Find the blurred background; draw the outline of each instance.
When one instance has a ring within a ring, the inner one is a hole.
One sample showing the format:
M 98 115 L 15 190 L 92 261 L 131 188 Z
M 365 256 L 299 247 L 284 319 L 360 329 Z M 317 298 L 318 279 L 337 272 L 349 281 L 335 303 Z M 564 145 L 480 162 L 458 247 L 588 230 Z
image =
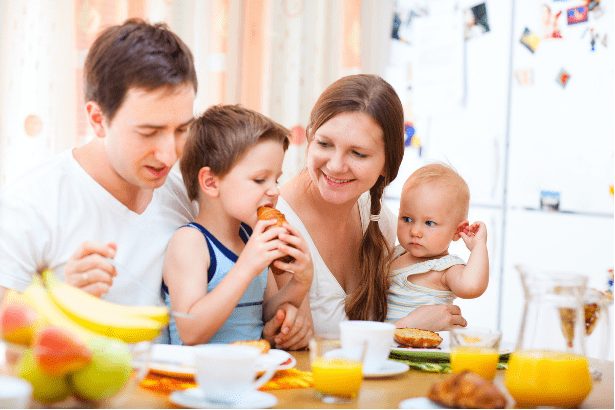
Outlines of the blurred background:
M 515 265 L 519 264 L 563 272 L 576 272 L 588 275 L 590 286 L 613 294 L 613 193 L 614 87 L 613 28 L 615 21 L 613 0 L 241 0 L 0 0 L 0 187 L 52 155 L 91 139 L 83 111 L 82 68 L 87 49 L 100 29 L 136 16 L 153 22 L 164 21 L 185 40 L 195 55 L 199 85 L 195 114 L 216 103 L 239 103 L 270 116 L 292 130 L 293 142 L 285 158 L 284 179 L 303 169 L 305 146 L 304 131 L 311 107 L 322 90 L 337 78 L 352 73 L 378 73 L 395 87 L 404 105 L 406 119 L 405 154 L 399 176 L 386 191 L 386 203 L 396 213 L 402 184 L 413 170 L 429 161 L 444 161 L 457 169 L 469 184 L 472 195 L 470 220 L 482 220 L 488 225 L 491 279 L 488 291 L 478 299 L 458 301 L 470 324 L 503 329 L 505 341 L 515 342 L 522 313 L 523 293 Z M 455 243 L 451 251 L 465 257 L 469 254 L 462 243 Z M 614 357 L 612 351 L 592 354 Z

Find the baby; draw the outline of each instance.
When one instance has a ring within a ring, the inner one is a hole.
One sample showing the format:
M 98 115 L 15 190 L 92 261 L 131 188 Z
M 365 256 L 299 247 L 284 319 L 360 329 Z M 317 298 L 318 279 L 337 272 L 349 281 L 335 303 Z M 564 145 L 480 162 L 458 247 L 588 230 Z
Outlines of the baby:
M 489 276 L 489 266 L 486 242 L 487 234 L 485 224 L 479 221 L 469 225 L 467 218 L 470 197 L 468 186 L 461 176 L 448 166 L 440 164 L 431 164 L 420 168 L 412 174 L 404 184 L 400 203 L 397 236 L 400 243 L 394 250 L 389 270 L 390 285 L 387 297 L 387 321 L 394 322 L 400 320 L 419 306 L 435 304 L 451 304 L 455 297 L 466 298 L 475 298 L 481 295 L 487 288 Z M 471 253 L 467 265 L 460 257 L 449 254 L 448 249 L 451 242 L 462 238 Z

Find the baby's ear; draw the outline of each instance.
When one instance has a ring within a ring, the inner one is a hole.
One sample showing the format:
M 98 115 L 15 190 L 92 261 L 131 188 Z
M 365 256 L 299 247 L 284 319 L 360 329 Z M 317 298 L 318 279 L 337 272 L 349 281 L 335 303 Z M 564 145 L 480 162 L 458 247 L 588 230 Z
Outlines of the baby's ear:
M 210 167 L 204 167 L 199 170 L 198 177 L 199 186 L 204 195 L 211 197 L 217 197 L 219 194 L 219 177 L 212 172 Z
M 453 237 L 453 241 L 456 241 L 461 238 L 460 233 L 465 231 L 468 228 L 469 224 L 468 220 L 465 220 L 458 224 L 458 225 L 455 233 Z

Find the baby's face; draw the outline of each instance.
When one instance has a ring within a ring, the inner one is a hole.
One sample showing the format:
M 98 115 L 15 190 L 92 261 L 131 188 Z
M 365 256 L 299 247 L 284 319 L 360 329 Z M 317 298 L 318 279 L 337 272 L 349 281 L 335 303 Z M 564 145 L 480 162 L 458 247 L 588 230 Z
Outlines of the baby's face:
M 400 203 L 397 234 L 400 245 L 413 256 L 419 258 L 432 258 L 448 254 L 448 248 L 452 240 L 458 239 L 457 232 L 458 226 L 464 220 L 459 211 L 460 205 L 455 194 L 446 188 L 428 183 L 424 183 L 404 190 Z

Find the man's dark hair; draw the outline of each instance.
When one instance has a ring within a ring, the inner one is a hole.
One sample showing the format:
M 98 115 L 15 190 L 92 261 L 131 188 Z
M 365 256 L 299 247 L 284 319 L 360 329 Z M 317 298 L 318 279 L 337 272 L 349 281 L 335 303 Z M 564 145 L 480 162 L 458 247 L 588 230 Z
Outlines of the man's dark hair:
M 150 24 L 140 19 L 129 19 L 121 25 L 112 26 L 104 30 L 96 39 L 89 50 L 84 67 L 85 99 L 99 104 L 104 115 L 111 121 L 124 100 L 129 88 L 139 88 L 147 90 L 185 85 L 192 85 L 197 90 L 197 80 L 192 53 L 184 42 L 163 23 Z

